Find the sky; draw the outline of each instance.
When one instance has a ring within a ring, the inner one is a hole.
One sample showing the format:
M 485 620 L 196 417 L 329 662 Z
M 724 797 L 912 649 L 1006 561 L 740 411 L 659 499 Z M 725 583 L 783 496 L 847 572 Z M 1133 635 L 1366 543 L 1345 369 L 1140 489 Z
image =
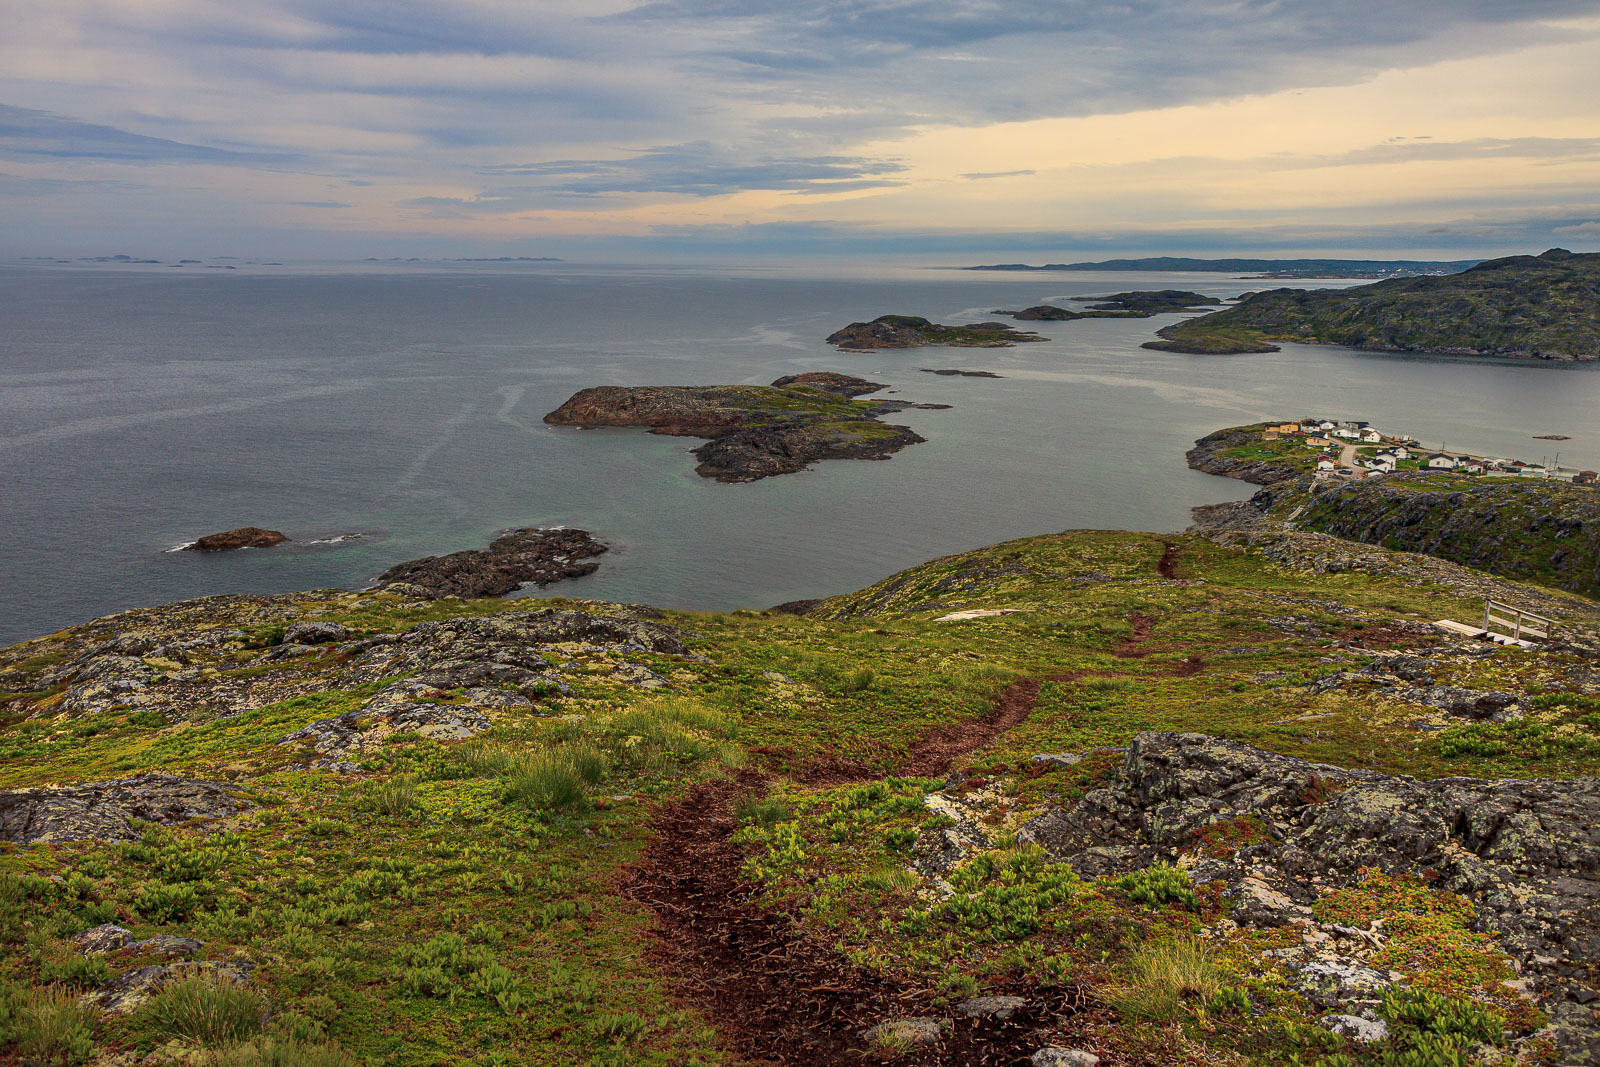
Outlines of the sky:
M 0 0 L 0 255 L 537 256 L 580 258 L 875 254 L 1032 261 L 1131 254 L 1356 254 L 1461 258 L 1562 247 L 1600 251 L 1600 0 L 650 0 Z

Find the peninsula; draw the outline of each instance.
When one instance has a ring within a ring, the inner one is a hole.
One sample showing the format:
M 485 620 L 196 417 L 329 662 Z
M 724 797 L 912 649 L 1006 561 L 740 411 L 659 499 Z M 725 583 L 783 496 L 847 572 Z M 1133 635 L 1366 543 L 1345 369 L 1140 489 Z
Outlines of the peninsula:
M 1397 279 L 1344 289 L 1307 290 L 1282 288 L 1248 295 L 1227 309 L 1160 329 L 1160 339 L 1142 347 L 1182 352 L 1223 353 L 1275 351 L 1274 341 L 1341 345 L 1371 350 L 1554 360 L 1600 360 L 1600 253 L 1579 254 L 1553 248 L 1539 256 L 1517 256 L 1483 262 L 1457 274 Z
M 923 405 L 889 399 L 859 400 L 854 398 L 886 388 L 881 384 L 833 372 L 813 372 L 779 378 L 768 386 L 693 386 L 597 387 L 579 391 L 543 419 L 550 425 L 582 427 L 646 427 L 655 434 L 709 438 L 709 443 L 693 449 L 699 475 L 722 482 L 746 482 L 802 470 L 814 462 L 829 459 L 885 459 L 902 448 L 926 440 L 907 427 L 879 422 L 879 416 L 911 408 L 940 408 L 948 405 Z
M 1146 257 L 1085 262 L 1032 265 L 1018 263 L 971 266 L 958 269 L 978 271 L 1058 272 L 1109 271 L 1208 272 L 1255 275 L 1278 278 L 1383 278 L 1456 273 L 1477 264 L 1477 260 L 1454 261 L 1222 258 Z
M 1248 501 L 1196 509 L 1196 524 L 1264 535 L 1290 530 L 1311 531 L 1363 544 L 1428 555 L 1492 573 L 1600 598 L 1600 475 L 1591 470 L 1555 469 L 1522 461 L 1423 449 L 1409 437 L 1383 434 L 1364 423 L 1310 419 L 1225 428 L 1201 438 L 1187 455 L 1189 467 L 1266 486 Z

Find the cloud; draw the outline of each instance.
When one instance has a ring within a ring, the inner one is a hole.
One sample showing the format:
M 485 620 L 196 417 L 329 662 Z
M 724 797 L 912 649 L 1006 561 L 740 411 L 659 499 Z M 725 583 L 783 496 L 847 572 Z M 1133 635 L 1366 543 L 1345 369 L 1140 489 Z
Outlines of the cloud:
M 337 201 L 289 201 L 289 206 L 320 209 L 331 209 L 352 208 L 353 204 Z
M 1592 220 L 1565 226 L 1554 227 L 1553 232 L 1559 234 L 1569 236 L 1595 236 L 1600 237 L 1600 220 Z
M 46 111 L 27 109 L 0 104 L 0 155 L 14 159 L 33 157 L 64 159 L 96 159 L 135 162 L 191 162 L 240 165 L 289 162 L 295 156 L 281 153 L 248 153 L 186 143 L 133 133 L 107 126 L 83 122 L 58 116 Z
M 744 158 L 730 149 L 701 142 L 652 147 L 617 159 L 562 160 L 481 168 L 484 174 L 541 179 L 538 189 L 584 197 L 624 193 L 662 193 L 706 197 L 747 190 L 823 194 L 892 186 L 900 183 L 882 176 L 904 172 L 906 166 L 895 160 L 842 156 L 787 157 L 758 156 Z
M 968 180 L 983 180 L 1019 176 L 1026 176 L 1038 173 L 1032 169 L 1022 169 L 997 172 L 979 172 L 965 173 L 960 176 Z

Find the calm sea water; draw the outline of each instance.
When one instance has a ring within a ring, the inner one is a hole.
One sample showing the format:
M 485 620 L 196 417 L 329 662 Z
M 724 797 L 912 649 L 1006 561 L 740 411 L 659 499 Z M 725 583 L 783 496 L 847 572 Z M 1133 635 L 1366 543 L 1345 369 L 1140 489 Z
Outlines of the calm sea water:
M 1253 487 L 1187 470 L 1181 457 L 1194 438 L 1220 426 L 1271 416 L 1354 416 L 1449 447 L 1536 459 L 1560 450 L 1562 464 L 1600 468 L 1600 366 L 1407 358 L 1295 346 L 1273 356 L 1195 357 L 1139 349 L 1168 318 L 1038 324 L 1051 341 L 1007 349 L 838 354 L 821 340 L 839 325 L 893 311 L 961 323 L 992 311 L 1116 289 L 1179 287 L 1227 297 L 1263 284 L 1221 275 L 1004 275 L 922 270 L 820 271 L 607 269 L 544 265 L 511 271 L 223 272 L 189 275 L 165 269 L 0 271 L 0 642 L 17 641 L 115 610 L 210 593 L 360 586 L 395 561 L 484 545 L 496 530 L 516 525 L 580 524 L 617 545 L 597 574 L 551 591 L 698 609 L 753 607 L 858 588 L 909 564 L 1007 538 L 1077 527 L 1181 530 L 1193 505 L 1247 496 Z M 838 369 L 887 383 L 900 397 L 954 407 L 895 416 L 929 439 L 884 462 L 829 462 L 807 473 L 729 487 L 695 477 L 689 439 L 545 427 L 540 418 L 585 385 L 756 383 L 810 369 Z M 163 551 L 202 534 L 247 524 L 283 529 L 296 545 L 219 555 Z M 920 366 L 992 370 L 1002 379 L 936 378 Z M 355 532 L 362 538 L 326 546 L 305 542 Z M 1570 435 L 1561 444 L 1532 440 L 1544 432 Z

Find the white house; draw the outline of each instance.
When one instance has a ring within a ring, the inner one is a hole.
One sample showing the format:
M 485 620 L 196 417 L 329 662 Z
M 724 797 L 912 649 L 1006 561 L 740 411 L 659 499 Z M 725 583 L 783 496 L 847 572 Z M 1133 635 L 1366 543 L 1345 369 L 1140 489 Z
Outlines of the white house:
M 1336 463 L 1332 458 L 1325 456 L 1317 458 L 1317 471 L 1332 471 L 1336 469 Z
M 1456 468 L 1457 462 L 1454 457 L 1441 453 L 1429 455 L 1426 462 L 1426 467 L 1430 469 L 1437 469 L 1452 470 Z
M 1385 454 L 1381 454 L 1371 458 L 1367 463 L 1368 468 L 1375 471 L 1390 472 L 1395 471 L 1395 462 L 1392 456 Z
M 1402 445 L 1397 445 L 1388 451 L 1398 460 L 1405 460 L 1411 457 L 1409 449 Z
M 1480 474 L 1484 473 L 1484 466 L 1477 464 L 1469 464 L 1464 467 L 1465 472 L 1469 474 Z
M 1359 431 L 1353 428 L 1345 427 L 1340 427 L 1332 430 L 1332 436 L 1343 439 L 1354 440 L 1359 440 L 1361 435 Z
M 1336 424 L 1327 420 L 1321 420 L 1316 425 L 1318 430 L 1325 432 L 1335 429 Z
M 1363 442 L 1376 444 L 1382 442 L 1382 435 L 1376 430 L 1370 427 L 1361 431 L 1360 438 Z

